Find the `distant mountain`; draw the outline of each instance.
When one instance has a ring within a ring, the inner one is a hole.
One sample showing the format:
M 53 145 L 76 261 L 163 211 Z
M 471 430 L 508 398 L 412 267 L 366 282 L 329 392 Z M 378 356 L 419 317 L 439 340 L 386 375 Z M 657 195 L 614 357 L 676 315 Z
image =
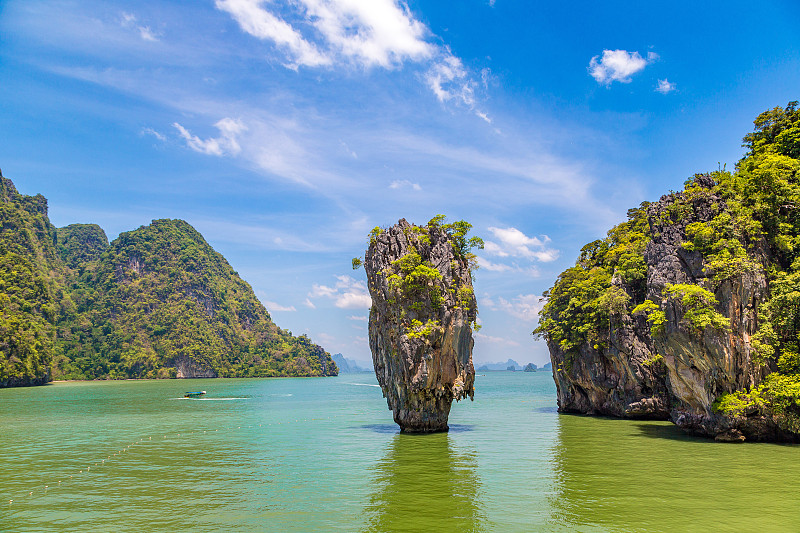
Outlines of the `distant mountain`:
M 552 364 L 553 363 L 549 362 L 544 365 L 543 364 L 542 370 L 551 371 L 552 371 Z
M 522 367 L 515 361 L 509 358 L 506 362 L 502 363 L 486 363 L 478 367 L 478 371 L 508 370 L 522 370 Z
M 340 374 L 351 373 L 352 371 L 346 358 L 340 353 L 332 354 L 332 358 L 336 364 L 338 368 Z
M 351 373 L 356 373 L 371 372 L 374 371 L 370 368 L 361 367 L 356 360 L 349 359 L 344 357 L 341 353 L 336 353 L 332 357 L 338 368 L 340 374 Z
M 85 379 L 179 377 L 244 377 L 336 375 L 338 369 L 328 353 L 304 335 L 297 337 L 275 325 L 251 288 L 193 227 L 181 220 L 160 220 L 121 235 L 110 244 L 100 226 L 80 223 L 56 230 L 47 217 L 47 200 L 41 195 L 31 197 L 18 194 L 12 182 L 0 175 L 0 386 L 40 384 L 52 378 Z
M 523 370 L 526 372 L 535 372 L 537 369 L 537 365 L 536 365 L 532 363 L 527 363 L 529 364 L 526 364 Z

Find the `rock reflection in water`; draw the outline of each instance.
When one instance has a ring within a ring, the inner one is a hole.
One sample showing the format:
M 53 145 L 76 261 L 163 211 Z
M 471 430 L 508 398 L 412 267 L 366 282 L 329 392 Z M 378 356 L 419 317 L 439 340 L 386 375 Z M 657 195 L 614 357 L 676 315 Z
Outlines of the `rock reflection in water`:
M 800 468 L 794 447 L 769 444 L 732 445 L 688 436 L 668 422 L 625 420 L 563 415 L 559 419 L 559 436 L 553 455 L 558 489 L 550 499 L 555 530 L 604 531 L 785 531 L 800 522 L 800 511 L 797 506 L 787 505 L 786 494 L 796 494 L 800 489 Z
M 367 506 L 368 521 L 365 531 L 376 532 L 412 531 L 463 532 L 478 532 L 486 530 L 486 518 L 479 500 L 480 482 L 476 474 L 477 462 L 474 452 L 459 450 L 454 446 L 450 436 L 441 434 L 417 435 L 397 434 L 390 443 L 386 455 L 374 468 L 374 484 L 376 489 Z

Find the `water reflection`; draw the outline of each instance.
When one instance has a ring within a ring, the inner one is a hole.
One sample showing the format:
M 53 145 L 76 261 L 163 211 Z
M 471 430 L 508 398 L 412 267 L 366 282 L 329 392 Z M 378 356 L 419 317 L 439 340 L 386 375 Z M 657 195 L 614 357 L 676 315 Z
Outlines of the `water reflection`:
M 370 498 L 366 511 L 369 521 L 364 531 L 377 532 L 412 531 L 477 532 L 486 530 L 486 517 L 479 500 L 480 488 L 475 453 L 456 449 L 447 433 L 429 435 L 395 435 L 391 441 L 385 457 L 374 466 L 374 484 L 377 490 Z
M 731 445 L 687 436 L 667 422 L 649 422 L 562 415 L 559 419 L 558 439 L 552 451 L 558 488 L 550 498 L 553 522 L 565 530 L 597 531 L 696 531 L 725 529 L 732 531 L 781 530 L 781 525 L 800 523 L 800 510 L 790 502 L 800 488 L 800 464 L 796 459 L 797 448 L 760 444 Z

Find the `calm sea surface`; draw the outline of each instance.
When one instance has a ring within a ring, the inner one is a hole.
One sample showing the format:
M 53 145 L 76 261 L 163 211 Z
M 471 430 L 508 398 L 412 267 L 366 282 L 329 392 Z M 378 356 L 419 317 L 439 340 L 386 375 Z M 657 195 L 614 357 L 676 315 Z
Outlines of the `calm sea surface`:
M 727 445 L 686 437 L 669 423 L 628 421 L 557 415 L 554 387 L 550 373 L 492 372 L 477 377 L 475 401 L 455 404 L 450 417 L 451 433 L 421 436 L 399 435 L 373 375 L 361 374 L 309 379 L 191 380 L 61 383 L 35 388 L 0 390 L 0 531 L 359 531 L 501 532 L 532 531 L 800 531 L 800 447 L 762 444 Z M 181 399 L 185 390 L 207 390 L 204 399 Z

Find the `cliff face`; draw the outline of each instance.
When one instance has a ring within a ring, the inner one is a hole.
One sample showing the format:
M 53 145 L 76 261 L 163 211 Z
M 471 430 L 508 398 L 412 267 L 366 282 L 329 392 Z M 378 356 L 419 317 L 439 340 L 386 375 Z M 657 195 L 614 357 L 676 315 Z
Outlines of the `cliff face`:
M 750 269 L 715 284 L 700 252 L 686 249 L 687 226 L 694 223 L 709 223 L 717 213 L 726 209 L 725 200 L 712 191 L 715 183 L 709 176 L 698 176 L 692 193 L 672 194 L 647 207 L 646 214 L 651 239 L 647 242 L 643 256 L 647 270 L 645 298 L 655 303 L 664 313 L 665 321 L 660 332 L 654 335 L 645 313 L 616 312 L 610 316 L 605 349 L 583 342 L 568 366 L 568 356 L 554 341 L 549 344 L 560 405 L 562 411 L 635 418 L 670 419 L 687 431 L 710 436 L 720 435 L 730 429 L 730 423 L 712 411 L 713 402 L 722 394 L 758 385 L 770 370 L 755 363 L 750 339 L 758 329 L 757 311 L 768 295 L 765 273 L 760 263 L 754 262 Z M 670 286 L 695 285 L 712 291 L 717 301 L 714 310 L 729 320 L 729 328 L 705 327 L 699 330 L 686 320 L 687 310 L 680 299 L 664 297 L 665 290 Z M 625 283 L 617 276 L 611 282 L 630 296 L 635 293 L 635 288 Z M 752 254 L 763 254 L 758 242 Z
M 369 321 L 369 338 L 376 375 L 395 421 L 403 431 L 416 432 L 445 431 L 452 401 L 473 396 L 474 370 L 472 359 L 472 328 L 477 312 L 468 259 L 457 251 L 449 234 L 435 223 L 425 227 L 414 226 L 402 219 L 396 225 L 373 236 L 364 261 L 372 303 Z
M 629 220 L 610 230 L 607 238 L 585 245 L 576 266 L 562 273 L 548 296 L 537 333 L 548 340 L 560 411 L 627 417 L 669 419 L 688 432 L 727 441 L 756 440 L 800 440 L 800 295 L 800 220 L 794 212 L 800 197 L 800 113 L 792 102 L 785 110 L 779 108 L 763 113 L 756 121 L 756 131 L 744 138 L 750 152 L 738 163 L 736 173 L 721 171 L 693 177 L 681 193 L 673 193 L 629 211 Z

